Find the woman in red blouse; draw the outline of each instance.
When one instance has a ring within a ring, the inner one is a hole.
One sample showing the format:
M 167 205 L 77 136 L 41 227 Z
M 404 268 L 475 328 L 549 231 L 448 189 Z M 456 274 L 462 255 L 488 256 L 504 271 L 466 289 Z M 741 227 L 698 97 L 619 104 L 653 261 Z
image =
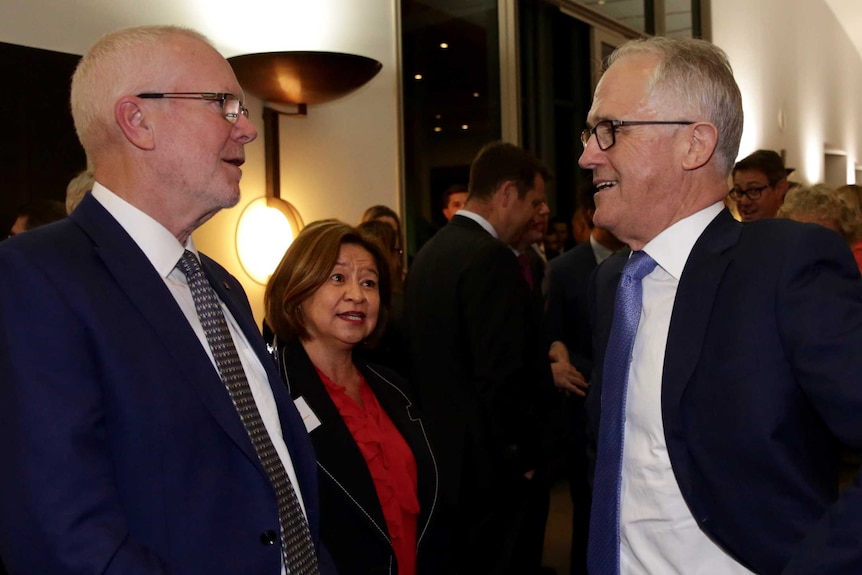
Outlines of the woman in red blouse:
M 267 286 L 265 298 L 266 318 L 276 336 L 276 355 L 279 367 L 313 441 L 318 458 L 321 507 L 321 537 L 341 575 L 397 574 L 402 575 L 445 573 L 445 556 L 434 528 L 437 503 L 437 471 L 426 432 L 406 392 L 405 381 L 394 372 L 363 362 L 352 354 L 356 346 L 373 344 L 383 331 L 390 295 L 390 279 L 386 261 L 376 245 L 350 226 L 332 219 L 309 224 L 291 245 Z

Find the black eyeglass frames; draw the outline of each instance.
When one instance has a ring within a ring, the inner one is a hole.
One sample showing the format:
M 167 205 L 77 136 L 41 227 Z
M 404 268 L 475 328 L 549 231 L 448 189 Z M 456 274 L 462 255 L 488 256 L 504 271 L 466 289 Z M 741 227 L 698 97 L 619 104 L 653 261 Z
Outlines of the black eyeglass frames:
M 176 93 L 145 93 L 137 94 L 137 97 L 148 99 L 196 99 L 212 101 L 218 101 L 223 109 L 225 119 L 231 123 L 235 124 L 240 114 L 248 118 L 250 113 L 239 97 L 229 93 L 197 92 L 178 92 Z
M 729 196 L 735 201 L 741 200 L 743 196 L 747 196 L 751 200 L 758 200 L 761 196 L 763 191 L 771 186 L 768 184 L 765 185 L 746 189 L 741 189 L 737 187 L 732 188 L 729 192 Z
M 594 127 L 584 129 L 581 134 L 580 139 L 585 149 L 587 147 L 589 140 L 592 135 L 596 135 L 596 140 L 600 150 L 605 151 L 609 149 L 615 145 L 615 134 L 617 128 L 625 126 L 658 125 L 689 125 L 695 123 L 691 121 L 638 121 L 616 120 L 605 120 L 597 123 Z

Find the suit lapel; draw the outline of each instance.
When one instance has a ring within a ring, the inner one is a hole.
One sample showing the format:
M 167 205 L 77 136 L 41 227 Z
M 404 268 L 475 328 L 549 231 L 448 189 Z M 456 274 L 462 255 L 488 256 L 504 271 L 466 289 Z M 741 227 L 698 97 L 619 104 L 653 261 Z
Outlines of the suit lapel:
M 694 246 L 685 266 L 677 291 L 672 314 L 666 348 L 662 386 L 662 411 L 666 427 L 675 420 L 669 415 L 676 413 L 683 393 L 695 369 L 713 308 L 713 302 L 722 277 L 731 259 L 728 250 L 738 242 L 741 226 L 725 209 L 709 224 Z
M 388 539 L 388 532 L 380 503 L 370 473 L 356 470 L 367 470 L 367 465 L 349 430 L 335 406 L 301 344 L 295 341 L 286 345 L 281 359 L 291 395 L 295 399 L 302 397 L 322 424 L 308 433 L 314 445 L 318 464 L 325 474 L 336 484 L 335 488 L 343 490 L 353 504 L 358 505 L 365 516 L 371 519 L 377 531 L 384 539 Z
M 161 346 L 166 354 L 173 359 L 177 370 L 196 390 L 202 401 L 236 444 L 258 468 L 265 475 L 245 429 L 218 374 L 180 308 L 160 277 L 137 245 L 113 217 L 93 198 L 88 196 L 71 216 L 93 241 L 94 249 L 119 286 L 154 330 L 152 340 L 141 345 Z M 145 338 L 146 333 L 136 335 Z
M 388 380 L 374 368 L 366 364 L 360 367 L 381 406 L 400 433 L 413 454 L 417 469 L 418 497 L 420 504 L 419 524 L 417 532 L 420 538 L 431 517 L 437 497 L 438 484 L 436 468 L 421 418 L 414 416 L 413 405 L 407 396 L 393 383 Z

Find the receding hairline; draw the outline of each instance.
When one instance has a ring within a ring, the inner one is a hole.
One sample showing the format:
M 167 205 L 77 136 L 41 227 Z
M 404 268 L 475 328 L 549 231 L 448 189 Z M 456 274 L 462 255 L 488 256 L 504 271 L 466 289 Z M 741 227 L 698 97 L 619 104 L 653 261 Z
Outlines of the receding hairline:
M 221 56 L 209 40 L 203 35 L 193 29 L 170 25 L 156 25 L 127 28 L 108 33 L 95 42 L 81 59 L 72 77 L 71 88 L 71 106 L 74 123 L 82 144 L 89 155 L 102 149 L 111 141 L 112 107 L 118 98 L 148 89 L 144 82 L 155 79 L 158 70 L 166 69 L 170 53 L 178 42 L 192 42 Z

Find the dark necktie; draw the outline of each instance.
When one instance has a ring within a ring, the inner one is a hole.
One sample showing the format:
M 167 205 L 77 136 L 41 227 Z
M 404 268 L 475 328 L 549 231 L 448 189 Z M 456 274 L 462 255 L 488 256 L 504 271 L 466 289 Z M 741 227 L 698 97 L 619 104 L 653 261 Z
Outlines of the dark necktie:
M 522 275 L 532 291 L 533 289 L 533 277 L 530 259 L 526 252 L 522 252 L 516 256 L 520 271 Z
M 315 575 L 319 573 L 317 560 L 308 525 L 292 485 L 261 418 L 246 378 L 244 371 L 229 330 L 217 295 L 209 283 L 196 257 L 192 252 L 186 250 L 176 267 L 186 276 L 196 309 L 221 377 L 225 385 L 277 496 L 282 552 L 285 565 L 291 575 Z
M 602 379 L 600 423 L 591 512 L 588 551 L 588 572 L 592 575 L 618 575 L 620 571 L 620 505 L 625 403 L 628 376 L 634 341 L 640 318 L 642 306 L 642 279 L 656 267 L 656 263 L 646 252 L 634 251 L 624 268 L 617 291 L 613 321 L 606 352 Z

